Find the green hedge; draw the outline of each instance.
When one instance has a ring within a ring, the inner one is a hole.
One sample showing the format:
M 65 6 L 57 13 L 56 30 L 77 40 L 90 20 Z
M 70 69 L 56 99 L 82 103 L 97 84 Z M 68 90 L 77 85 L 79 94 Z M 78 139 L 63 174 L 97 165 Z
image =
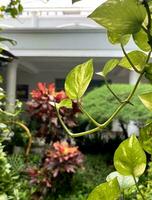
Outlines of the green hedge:
M 105 121 L 112 114 L 119 104 L 119 103 L 115 98 L 109 91 L 106 86 L 102 86 L 101 88 L 97 88 L 86 94 L 83 99 L 83 105 L 86 111 L 95 119 L 100 123 Z M 137 95 L 151 91 L 152 91 L 152 86 L 149 84 L 141 84 L 138 88 L 134 96 L 131 101 L 134 105 L 133 106 L 129 104 L 124 108 L 122 110 L 117 116 L 117 119 L 127 122 L 130 120 L 136 120 L 142 122 L 143 122 L 152 117 L 152 115 L 144 106 L 139 99 Z M 120 98 L 124 100 L 128 95 L 131 90 L 132 90 L 133 86 L 128 84 L 112 84 L 111 87 Z M 80 115 L 79 118 L 80 124 L 86 123 L 90 120 L 84 115 Z

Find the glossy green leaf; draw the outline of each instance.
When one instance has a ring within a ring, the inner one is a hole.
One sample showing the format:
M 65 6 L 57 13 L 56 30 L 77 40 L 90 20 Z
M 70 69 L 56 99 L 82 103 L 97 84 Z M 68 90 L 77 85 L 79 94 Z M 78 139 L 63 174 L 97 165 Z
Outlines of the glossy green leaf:
M 148 124 L 147 125 L 140 129 L 140 138 L 139 136 L 140 142 L 143 148 L 147 153 L 152 154 L 152 122 Z
M 110 197 L 110 200 L 116 200 L 120 198 L 120 190 L 119 185 L 116 177 L 115 179 L 114 179 L 110 181 L 99 185 L 100 186 L 95 187 L 95 188 L 90 194 L 87 200 L 109 200 Z
M 150 45 L 148 43 L 148 37 L 144 30 L 142 29 L 137 33 L 133 34 L 133 38 L 137 46 L 144 51 L 150 51 L 151 49 Z
M 111 71 L 118 65 L 119 61 L 118 59 L 112 59 L 108 61 L 107 62 L 104 67 L 102 71 L 95 74 L 99 74 L 98 75 L 106 77 L 109 72 Z
M 137 0 L 109 0 L 99 6 L 89 17 L 102 26 L 103 26 L 111 32 L 118 33 L 122 35 L 131 34 L 138 32 L 141 28 L 141 26 L 145 18 L 146 14 L 146 12 L 144 6 L 139 3 L 137 3 Z
M 148 63 L 145 68 L 145 75 L 146 79 L 148 79 L 151 83 L 152 81 L 152 63 Z
M 129 41 L 131 35 L 126 34 L 128 35 L 122 35 L 118 33 L 114 32 L 107 31 L 107 33 L 108 39 L 110 43 L 115 44 L 122 43 L 120 44 L 126 45 Z
M 146 166 L 146 157 L 145 153 L 142 148 L 138 140 L 135 135 L 132 135 L 132 136 L 121 143 L 115 152 L 114 157 L 114 165 L 117 171 L 124 176 L 133 175 L 136 177 L 138 177 L 144 173 Z
M 152 92 L 148 92 L 150 93 L 146 93 L 139 96 L 140 99 L 145 106 L 146 107 L 151 111 L 152 111 Z
M 115 178 L 117 178 L 120 188 L 123 190 L 132 186 L 136 184 L 135 183 L 133 176 L 124 176 L 119 173 L 119 172 L 116 171 L 111 173 L 107 176 L 106 180 L 109 181 Z M 139 179 L 138 177 L 137 177 L 136 178 L 137 183 Z
M 86 90 L 93 76 L 93 62 L 91 58 L 90 60 L 84 63 L 77 66 L 73 69 L 70 72 L 67 76 L 66 78 L 65 85 L 65 89 L 67 96 L 71 99 L 80 99 L 82 97 Z
M 69 109 L 72 108 L 72 101 L 69 99 L 64 99 L 58 104 L 57 108 L 58 106 L 58 109 L 62 107 L 65 107 Z
M 144 53 L 140 51 L 136 51 L 138 50 L 130 52 L 127 54 L 131 61 L 134 65 L 137 70 L 138 68 L 139 72 L 140 70 L 141 72 L 144 67 L 147 59 L 147 55 Z M 132 67 L 130 63 L 129 62 L 126 57 L 123 57 L 120 62 L 119 65 L 123 67 L 128 69 L 132 69 Z

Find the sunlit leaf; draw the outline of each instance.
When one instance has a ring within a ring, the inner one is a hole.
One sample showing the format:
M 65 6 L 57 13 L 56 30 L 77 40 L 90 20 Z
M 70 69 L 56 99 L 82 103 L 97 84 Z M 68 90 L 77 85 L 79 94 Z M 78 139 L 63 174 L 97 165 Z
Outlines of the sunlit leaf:
M 89 17 L 102 26 L 103 26 L 111 32 L 118 33 L 122 35 L 131 34 L 138 32 L 141 28 L 141 26 L 145 18 L 146 14 L 146 12 L 144 6 L 136 1 L 137 0 L 109 0 L 99 6 Z
M 146 79 L 148 79 L 151 83 L 152 81 L 152 63 L 148 63 L 145 68 L 145 75 Z
M 101 76 L 105 76 L 103 77 L 107 76 L 107 74 L 111 71 L 118 65 L 119 61 L 118 59 L 112 59 L 108 61 L 105 65 L 102 71 L 95 74 L 97 74 Z
M 58 104 L 58 109 L 62 107 L 65 107 L 70 109 L 71 107 L 72 109 L 72 101 L 69 99 L 64 99 L 59 103 Z
M 114 179 L 110 181 L 99 185 L 100 186 L 95 187 L 95 188 L 90 194 L 87 200 L 109 200 L 109 196 L 110 198 L 110 200 L 115 200 L 119 199 L 120 195 L 120 190 L 119 185 L 116 177 L 115 179 Z
M 67 76 L 66 78 L 65 85 L 65 89 L 67 96 L 71 99 L 80 99 L 82 97 L 86 90 L 92 78 L 93 74 L 93 62 L 91 58 L 90 60 L 84 63 L 77 66 L 72 70 L 70 72 Z
M 138 50 L 134 51 L 133 51 L 127 54 L 132 63 L 134 64 L 135 68 L 139 70 L 139 71 L 143 71 L 142 70 L 144 67 L 146 63 L 147 57 L 148 56 L 144 53 L 140 51 L 136 51 Z M 126 57 L 123 57 L 120 62 L 119 65 L 123 67 L 128 69 L 132 69 L 132 67 L 130 63 L 129 62 Z
M 142 175 L 145 170 L 146 166 L 146 157 L 145 153 L 142 148 L 140 144 L 135 135 L 132 135 L 132 136 L 121 143 L 115 152 L 114 157 L 114 165 L 117 171 L 121 174 L 125 176 L 132 175 L 136 176 L 134 177 L 140 177 L 138 176 Z
M 8 200 L 8 199 L 7 195 L 3 193 L 4 194 L 0 194 L 0 200 Z
M 150 93 L 146 93 L 139 96 L 140 99 L 145 106 L 146 107 L 151 111 L 152 111 L 152 92 L 148 92 Z
M 147 153 L 152 154 L 152 122 L 148 124 L 147 125 L 140 129 L 140 142 L 143 148 Z
M 18 43 L 16 41 L 5 37 L 0 37 L 0 42 L 8 42 L 12 44 L 12 45 L 16 45 Z
M 126 34 L 128 35 L 122 35 L 118 33 L 107 31 L 107 33 L 108 39 L 110 43 L 115 44 L 122 43 L 120 44 L 126 45 L 128 42 L 130 38 L 130 35 Z
M 115 178 L 117 178 L 120 188 L 123 190 L 132 186 L 136 184 L 135 183 L 133 176 L 124 176 L 119 173 L 119 172 L 116 171 L 111 173 L 107 176 L 106 180 L 109 181 Z M 137 183 L 139 179 L 138 178 L 137 176 L 136 179 Z
M 144 30 L 142 29 L 137 33 L 133 34 L 133 38 L 137 46 L 144 51 L 150 51 L 151 49 L 150 45 L 148 43 L 148 37 Z

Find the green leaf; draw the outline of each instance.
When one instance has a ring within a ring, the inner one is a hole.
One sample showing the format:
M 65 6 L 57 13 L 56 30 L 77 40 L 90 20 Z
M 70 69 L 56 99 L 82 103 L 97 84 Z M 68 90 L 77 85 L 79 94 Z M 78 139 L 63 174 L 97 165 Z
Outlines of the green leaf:
M 152 81 L 152 63 L 148 63 L 145 68 L 145 75 L 146 79 L 148 79 L 151 83 Z
M 151 50 L 151 48 L 149 44 L 148 43 L 148 37 L 144 30 L 142 29 L 137 33 L 133 34 L 133 37 L 134 41 L 139 48 L 144 51 L 146 51 L 146 52 Z
M 145 18 L 146 14 L 146 12 L 144 6 L 137 2 L 137 0 L 109 0 L 99 6 L 89 17 L 102 26 L 103 26 L 111 32 L 118 33 L 122 35 L 131 34 L 138 32 L 141 28 L 141 26 Z
M 67 76 L 66 78 L 65 85 L 65 89 L 67 96 L 71 99 L 80 99 L 82 97 L 86 90 L 93 76 L 93 62 L 91 58 L 90 60 L 84 63 L 77 66 L 72 70 L 70 72 Z
M 141 144 L 143 148 L 147 153 L 152 154 L 152 122 L 151 122 L 145 126 L 144 127 L 140 129 L 140 135 L 139 139 Z
M 120 44 L 126 45 L 127 44 L 129 40 L 131 35 L 129 34 L 125 35 L 121 35 L 121 34 L 114 32 L 115 33 L 108 31 L 107 32 L 108 39 L 110 43 L 115 44 L 122 43 Z
M 16 41 L 5 37 L 0 37 L 0 42 L 5 42 L 6 41 L 12 44 L 12 45 L 16 45 L 18 43 Z
M 65 107 L 69 109 L 72 108 L 72 101 L 69 99 L 63 99 L 59 104 L 58 102 L 57 107 L 58 109 L 62 107 Z
M 6 194 L 0 194 L 0 200 L 8 200 L 8 198 Z
M 135 68 L 139 70 L 140 71 L 142 71 L 143 67 L 144 69 L 145 63 L 146 65 L 147 55 L 146 54 L 140 51 L 136 50 L 137 51 L 133 51 L 127 54 L 133 64 L 134 64 Z M 132 69 L 132 67 L 126 57 L 123 57 L 120 62 L 119 65 L 123 67 L 128 69 Z
M 132 135 L 132 136 L 121 143 L 115 152 L 114 157 L 114 165 L 117 171 L 121 174 L 125 176 L 132 175 L 136 177 L 138 177 L 144 173 L 146 166 L 146 157 L 145 153 L 140 145 L 140 144 L 135 135 Z
M 101 76 L 102 76 L 106 77 L 109 72 L 111 71 L 118 65 L 119 61 L 118 59 L 112 59 L 108 61 L 105 65 L 102 71 L 102 72 L 95 73 L 97 74 Z
M 4 82 L 3 81 L 3 78 L 0 74 L 0 83 Z
M 139 96 L 140 99 L 145 106 L 146 107 L 151 111 L 152 111 L 152 92 L 148 92 L 150 93 L 146 93 Z
M 95 188 L 90 194 L 87 200 L 109 200 L 109 196 L 110 198 L 110 200 L 115 200 L 119 199 L 120 195 L 120 192 L 119 185 L 116 177 L 115 179 L 114 179 L 110 181 L 99 185 L 100 186 L 95 187 Z
M 126 189 L 136 184 L 135 183 L 133 176 L 124 176 L 119 173 L 119 172 L 116 171 L 111 173 L 107 176 L 106 180 L 109 181 L 115 178 L 117 178 L 119 185 L 122 190 Z M 137 176 L 136 179 L 137 183 L 139 179 L 138 178 Z

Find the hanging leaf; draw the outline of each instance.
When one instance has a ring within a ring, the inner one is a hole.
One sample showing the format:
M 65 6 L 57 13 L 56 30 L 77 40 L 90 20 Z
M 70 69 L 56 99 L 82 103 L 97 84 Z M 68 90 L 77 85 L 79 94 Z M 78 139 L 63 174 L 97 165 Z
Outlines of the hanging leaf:
M 115 178 L 117 178 L 119 185 L 122 190 L 126 189 L 136 184 L 135 183 L 135 182 L 132 176 L 124 176 L 119 173 L 116 171 L 111 173 L 107 176 L 106 180 L 109 181 Z M 138 178 L 137 176 L 136 179 L 137 183 L 139 179 Z
M 140 99 L 145 106 L 146 107 L 151 111 L 152 111 L 152 92 L 148 92 L 150 93 L 146 93 L 139 96 Z
M 115 44 L 122 43 L 120 44 L 126 45 L 129 41 L 131 35 L 127 34 L 128 35 L 122 35 L 118 33 L 114 32 L 107 31 L 107 33 L 108 39 L 110 43 Z
M 3 78 L 0 74 L 0 83 L 4 82 L 3 81 Z
M 152 154 L 152 122 L 151 122 L 145 126 L 144 127 L 140 129 L 140 142 L 143 148 L 147 153 Z
M 136 177 L 138 177 L 144 173 L 146 166 L 146 157 L 145 153 L 141 147 L 141 146 L 135 135 L 133 135 L 128 139 L 127 139 L 121 143 L 115 152 L 114 157 L 114 165 L 117 171 L 121 174 L 125 176 L 132 175 Z
M 58 109 L 62 107 L 65 107 L 69 109 L 72 108 L 72 101 L 69 99 L 63 99 L 59 104 L 58 102 L 57 107 Z
M 127 54 L 133 64 L 134 64 L 135 68 L 139 70 L 139 71 L 143 71 L 142 70 L 144 67 L 146 63 L 147 57 L 148 56 L 144 53 L 140 51 L 136 50 L 137 51 L 133 51 Z M 126 57 L 123 57 L 120 62 L 119 65 L 125 68 L 132 70 L 132 66 L 131 65 L 127 59 Z
M 137 33 L 133 34 L 133 37 L 134 41 L 139 48 L 144 51 L 146 51 L 146 52 L 151 50 L 151 48 L 149 44 L 148 43 L 148 37 L 144 30 L 142 29 Z
M 12 44 L 12 45 L 16 45 L 18 43 L 16 41 L 5 37 L 1 37 L 0 35 L 0 42 L 8 42 Z
M 152 81 L 152 63 L 148 63 L 145 68 L 145 75 L 146 79 L 148 79 L 151 83 Z
M 93 76 L 93 62 L 91 58 L 90 60 L 84 63 L 77 66 L 67 75 L 65 83 L 65 87 L 66 95 L 71 99 L 80 99 L 82 97 L 86 90 Z
M 112 59 L 108 61 L 105 65 L 102 71 L 95 74 L 105 77 L 106 77 L 110 71 L 111 71 L 118 65 L 119 61 L 118 59 Z
M 119 185 L 117 179 L 117 178 L 114 179 L 108 182 L 101 184 L 94 189 L 90 194 L 87 200 L 109 200 L 109 196 L 110 198 L 110 200 L 116 200 L 120 198 L 120 192 Z
M 136 1 L 137 0 L 109 0 L 99 6 L 89 17 L 102 26 L 103 26 L 111 32 L 118 33 L 122 35 L 131 34 L 138 32 L 141 28 L 141 26 L 146 16 L 146 12 L 144 6 Z

